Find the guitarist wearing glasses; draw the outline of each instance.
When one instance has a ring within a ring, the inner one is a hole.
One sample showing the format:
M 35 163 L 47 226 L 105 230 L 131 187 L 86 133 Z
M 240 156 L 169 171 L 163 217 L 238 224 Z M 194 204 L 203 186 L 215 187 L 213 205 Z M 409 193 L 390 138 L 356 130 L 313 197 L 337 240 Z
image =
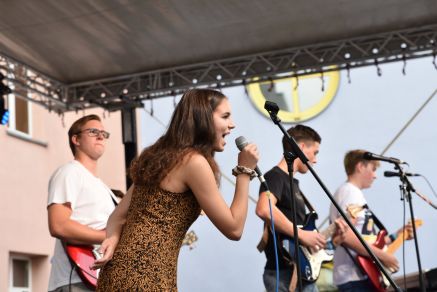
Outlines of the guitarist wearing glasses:
M 97 177 L 97 162 L 104 152 L 106 141 L 109 137 L 109 133 L 105 131 L 100 119 L 97 115 L 87 115 L 74 122 L 68 132 L 69 144 L 74 156 L 74 160 L 58 168 L 50 178 L 48 189 L 48 223 L 50 234 L 56 239 L 54 255 L 51 260 L 52 266 L 49 282 L 48 291 L 94 291 L 82 282 L 80 275 L 81 268 L 77 267 L 67 254 L 68 246 L 73 245 L 83 246 L 87 245 L 100 244 L 106 236 L 105 231 L 107 219 L 114 209 L 118 200 L 107 186 Z
M 352 222 L 356 228 L 362 235 L 365 240 L 369 242 L 369 246 L 382 263 L 389 271 L 394 272 L 399 271 L 399 264 L 393 253 L 380 248 L 391 243 L 404 237 L 404 230 L 407 233 L 404 239 L 412 239 L 412 227 L 411 223 L 400 229 L 394 234 L 386 236 L 387 232 L 378 219 L 369 209 L 362 190 L 370 187 L 376 177 L 376 170 L 379 166 L 379 162 L 374 160 L 368 161 L 363 156 L 366 150 L 352 150 L 345 155 L 344 162 L 345 169 L 347 176 L 347 181 L 339 187 L 334 196 L 336 201 L 342 209 L 346 211 L 350 217 Z M 384 283 L 384 279 L 381 274 L 371 260 L 369 260 L 367 252 L 351 230 L 348 230 L 345 235 L 344 243 L 336 248 L 334 256 L 334 283 L 341 292 L 348 291 L 386 291 L 388 283 Z M 330 214 L 331 221 L 337 219 L 340 215 L 331 203 Z M 377 236 L 375 225 L 381 230 Z
M 269 204 L 269 196 L 271 202 L 276 234 L 277 234 L 279 278 L 278 291 L 285 292 L 295 290 L 297 275 L 294 270 L 293 257 L 288 254 L 295 249 L 290 247 L 287 252 L 283 246 L 283 238 L 293 239 L 293 223 L 291 219 L 291 194 L 287 162 L 283 157 L 278 164 L 265 174 L 265 178 L 269 186 L 271 193 L 270 197 L 262 184 L 260 188 L 260 193 L 256 208 L 256 214 L 265 221 L 265 227 L 263 237 L 258 247 L 259 251 L 264 251 L 267 259 L 263 276 L 263 281 L 267 292 L 275 291 L 276 283 L 276 266 L 274 240 L 270 229 L 271 223 L 271 218 Z M 298 234 L 301 250 L 308 251 L 306 255 L 317 254 L 324 251 L 327 239 L 323 234 L 315 232 L 315 227 L 307 229 L 310 217 L 306 216 L 306 207 L 310 210 L 312 215 L 316 214 L 312 207 L 301 192 L 298 180 L 293 178 L 293 189 L 295 193 L 297 218 L 295 223 L 299 225 Z M 311 164 L 316 164 L 321 141 L 319 134 L 311 128 L 303 125 L 297 125 L 287 130 L 288 134 L 293 137 Z M 301 261 L 303 292 L 318 291 L 315 281 L 318 275 L 308 262 Z M 294 172 L 304 174 L 308 172 L 308 168 L 298 157 L 294 162 L 293 168 Z M 344 232 L 345 224 L 342 220 L 338 220 L 333 226 L 339 226 L 337 236 Z M 291 148 L 284 136 L 282 143 L 284 152 L 292 152 Z M 314 268 L 320 269 L 320 265 Z M 340 241 L 340 237 L 335 237 Z

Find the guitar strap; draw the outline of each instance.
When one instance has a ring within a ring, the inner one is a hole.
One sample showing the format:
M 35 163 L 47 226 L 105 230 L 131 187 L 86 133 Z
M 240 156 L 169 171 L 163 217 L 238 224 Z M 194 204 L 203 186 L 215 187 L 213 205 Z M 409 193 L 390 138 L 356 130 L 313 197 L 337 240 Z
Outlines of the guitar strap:
M 122 197 L 124 195 L 121 191 L 113 189 L 109 189 L 108 187 L 109 194 L 113 203 L 114 203 L 114 206 L 117 207 L 118 203 L 113 196 L 116 196 L 116 193 L 120 193 Z
M 293 262 L 291 267 L 292 271 L 291 280 L 289 286 L 289 292 L 294 292 L 296 291 L 297 283 L 297 267 L 295 262 Z
M 264 251 L 267 245 L 268 241 L 268 228 L 266 223 L 264 221 L 264 224 L 262 236 L 258 244 L 257 243 L 257 248 L 260 253 Z
M 375 214 L 368 206 L 366 203 L 363 207 L 364 209 L 368 209 L 372 214 L 372 217 L 375 223 L 375 224 L 379 229 L 380 230 L 388 230 L 385 227 Z
M 111 196 L 112 201 L 116 207 L 118 205 L 118 201 L 117 203 L 116 200 Z
M 314 208 L 306 197 L 302 191 L 300 191 L 302 197 L 304 201 L 305 205 L 308 209 L 310 212 L 314 212 L 316 213 L 315 209 Z

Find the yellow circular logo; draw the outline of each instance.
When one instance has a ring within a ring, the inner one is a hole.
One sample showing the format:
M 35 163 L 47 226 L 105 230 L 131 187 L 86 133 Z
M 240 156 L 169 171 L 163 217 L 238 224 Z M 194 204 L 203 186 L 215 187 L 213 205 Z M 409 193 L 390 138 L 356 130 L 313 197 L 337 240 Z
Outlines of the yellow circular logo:
M 337 92 L 340 79 L 340 75 L 339 71 L 332 71 L 330 72 L 325 72 L 322 77 L 321 73 L 302 76 L 297 79 L 296 77 L 276 80 L 272 82 L 268 81 L 250 84 L 246 86 L 250 98 L 258 110 L 264 115 L 269 117 L 268 113 L 264 108 L 265 101 L 271 101 L 276 103 L 279 107 L 278 117 L 285 123 L 293 123 L 300 122 L 311 119 L 321 113 L 332 101 Z M 323 79 L 324 90 L 322 92 L 322 79 Z

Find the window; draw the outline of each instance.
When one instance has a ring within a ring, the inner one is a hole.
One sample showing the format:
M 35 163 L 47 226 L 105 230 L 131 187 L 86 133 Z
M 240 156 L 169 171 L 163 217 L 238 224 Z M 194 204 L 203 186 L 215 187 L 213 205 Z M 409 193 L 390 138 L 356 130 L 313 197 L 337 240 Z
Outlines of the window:
M 9 288 L 9 292 L 31 292 L 31 262 L 30 258 L 22 256 L 10 256 L 10 271 Z
M 30 111 L 31 107 L 30 106 L 29 101 L 21 99 L 10 93 L 9 97 L 8 108 L 10 113 L 9 124 L 9 128 L 16 131 L 20 132 L 29 136 L 31 136 Z
M 8 104 L 8 108 L 10 113 L 9 124 L 9 129 L 14 130 L 29 137 L 32 135 L 31 122 L 31 106 L 30 101 L 23 98 L 28 96 L 28 91 L 22 88 L 16 87 L 12 84 L 8 85 L 14 88 L 14 94 L 9 94 Z M 12 68 L 15 76 L 11 76 L 26 85 L 26 78 L 27 74 L 25 69 L 21 67 L 16 66 Z

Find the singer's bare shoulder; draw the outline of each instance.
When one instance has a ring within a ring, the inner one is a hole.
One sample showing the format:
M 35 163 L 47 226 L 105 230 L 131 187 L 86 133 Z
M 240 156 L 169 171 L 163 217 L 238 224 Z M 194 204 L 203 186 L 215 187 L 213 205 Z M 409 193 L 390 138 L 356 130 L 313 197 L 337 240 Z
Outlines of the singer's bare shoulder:
M 215 177 L 212 170 L 207 160 L 203 155 L 196 151 L 193 151 L 185 156 L 184 161 L 182 166 L 185 179 L 183 179 L 187 182 L 194 182 L 197 180 L 201 180 L 210 177 Z
M 205 157 L 196 151 L 189 151 L 182 159 L 168 174 L 163 180 L 160 185 L 163 189 L 169 190 L 173 192 L 184 192 L 188 189 L 192 189 L 193 183 L 200 182 L 205 179 L 209 180 L 209 176 L 213 177 L 212 171 Z
M 185 170 L 190 171 L 194 171 L 197 169 L 202 169 L 206 167 L 210 168 L 209 164 L 207 160 L 203 155 L 196 151 L 193 151 L 186 155 L 184 159 L 184 166 Z

